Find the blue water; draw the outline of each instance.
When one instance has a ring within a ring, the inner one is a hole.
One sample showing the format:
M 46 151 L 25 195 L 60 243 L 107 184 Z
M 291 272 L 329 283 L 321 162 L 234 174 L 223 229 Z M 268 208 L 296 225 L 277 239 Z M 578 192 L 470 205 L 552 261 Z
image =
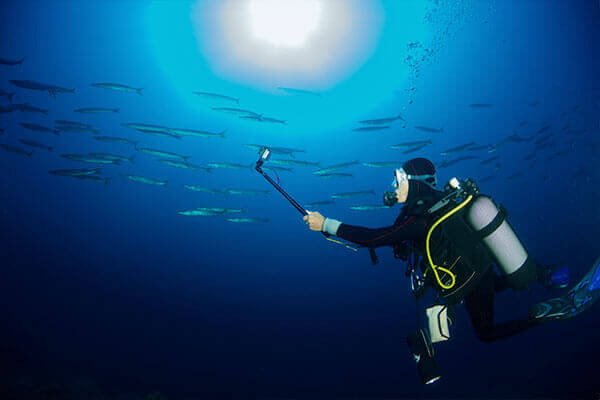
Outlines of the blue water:
M 54 147 L 53 151 L 34 149 L 31 158 L 0 149 L 1 258 L 3 274 L 0 280 L 2 383 L 4 389 L 42 399 L 39 387 L 53 385 L 59 398 L 81 398 L 82 386 L 111 398 L 142 398 L 157 390 L 171 399 L 238 398 L 598 398 L 597 307 L 571 321 L 549 324 L 493 344 L 479 343 L 464 307 L 458 307 L 450 341 L 435 346 L 442 380 L 424 388 L 404 339 L 417 328 L 415 306 L 404 264 L 394 259 L 389 248 L 378 249 L 380 264 L 372 267 L 366 251 L 353 252 L 308 230 L 297 211 L 253 169 L 214 169 L 211 173 L 172 168 L 128 145 L 93 141 L 90 133 L 63 132 L 60 136 L 25 130 L 20 121 L 54 127 L 54 119 L 88 122 L 103 135 L 139 141 L 141 145 L 190 156 L 190 162 L 202 166 L 212 162 L 253 165 L 259 154 L 243 144 L 262 144 L 306 150 L 295 158 L 328 166 L 351 161 L 400 163 L 412 157 L 427 157 L 438 165 L 464 155 L 477 156 L 437 170 L 440 183 L 455 176 L 480 180 L 480 189 L 508 208 L 510 221 L 530 253 L 542 263 L 570 265 L 571 282 L 580 281 L 600 252 L 598 140 L 600 103 L 599 8 L 596 1 L 347 1 L 319 20 L 327 29 L 306 44 L 315 52 L 273 47 L 252 38 L 244 24 L 244 0 L 192 2 L 51 2 L 25 1 L 2 4 L 0 59 L 25 59 L 20 66 L 0 65 L 1 90 L 15 93 L 12 102 L 48 109 L 48 113 L 0 113 L 0 143 L 26 148 L 18 139 L 29 139 Z M 328 199 L 332 193 L 371 190 L 377 193 L 311 209 L 353 225 L 379 227 L 391 225 L 401 209 L 353 211 L 351 205 L 378 205 L 393 176 L 393 168 L 372 168 L 357 164 L 340 171 L 353 177 L 319 179 L 308 166 L 270 174 L 302 205 Z M 48 174 L 48 170 L 93 167 L 63 158 L 61 154 L 91 152 L 136 155 L 134 163 L 101 167 L 108 185 Z M 496 296 L 496 321 L 525 317 L 531 304 L 561 294 L 534 285 L 530 291 Z M 153 136 L 120 126 L 130 122 L 227 133 L 225 138 L 168 138 Z M 271 124 L 213 111 L 213 107 L 238 107 L 235 103 L 200 98 L 193 90 L 239 97 L 239 106 L 287 123 Z M 199 207 L 243 208 L 243 213 L 227 216 L 269 219 L 258 223 L 230 223 L 222 216 L 185 217 L 176 212 Z M 185 183 L 209 187 L 272 190 L 268 195 L 223 195 L 188 191 Z M 55 96 L 10 84 L 12 79 L 37 81 L 76 90 Z M 357 132 L 359 121 L 398 115 L 404 117 L 381 131 Z M 441 151 L 472 141 L 498 148 L 441 156 Z M 113 82 L 144 89 L 142 95 L 91 87 L 96 82 Z M 389 148 L 392 144 L 429 139 L 433 143 L 412 154 Z M 121 173 L 169 181 L 166 188 L 129 181 Z M 119 107 L 118 113 L 88 115 L 72 112 L 83 107 Z M 552 133 L 547 147 L 530 156 L 537 140 Z M 288 94 L 277 87 L 297 88 L 320 94 Z M 519 143 L 504 141 L 514 133 L 533 140 Z M 444 129 L 430 134 L 414 127 Z M 497 161 L 479 163 L 497 154 Z

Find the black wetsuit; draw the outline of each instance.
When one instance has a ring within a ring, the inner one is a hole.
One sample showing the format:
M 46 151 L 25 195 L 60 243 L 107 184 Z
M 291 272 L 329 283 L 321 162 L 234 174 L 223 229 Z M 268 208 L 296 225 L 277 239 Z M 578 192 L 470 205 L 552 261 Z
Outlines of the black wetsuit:
M 424 254 L 426 234 L 434 222 L 433 217 L 425 212 L 432 205 L 443 197 L 442 193 L 418 182 L 410 181 L 409 197 L 400 215 L 392 226 L 374 229 L 350 225 L 341 223 L 335 235 L 343 239 L 366 247 L 375 248 L 385 246 L 391 246 L 409 241 Z M 465 297 L 466 308 L 470 316 L 474 328 L 479 339 L 484 342 L 491 342 L 517 334 L 538 324 L 529 318 L 494 324 L 494 293 L 502 291 L 508 288 L 504 278 L 496 274 L 492 268 L 488 268 L 478 285 Z

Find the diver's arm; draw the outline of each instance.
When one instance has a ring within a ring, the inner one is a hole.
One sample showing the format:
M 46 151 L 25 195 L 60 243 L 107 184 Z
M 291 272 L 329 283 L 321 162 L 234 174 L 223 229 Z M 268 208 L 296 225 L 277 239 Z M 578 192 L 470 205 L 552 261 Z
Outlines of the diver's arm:
M 375 229 L 345 224 L 339 221 L 326 218 L 323 224 L 323 231 L 332 235 L 335 235 L 345 240 L 367 247 L 391 246 L 395 243 L 407 240 L 419 240 L 424 238 L 427 230 L 427 222 L 425 218 L 420 216 L 414 216 L 408 218 L 401 223 L 392 226 Z

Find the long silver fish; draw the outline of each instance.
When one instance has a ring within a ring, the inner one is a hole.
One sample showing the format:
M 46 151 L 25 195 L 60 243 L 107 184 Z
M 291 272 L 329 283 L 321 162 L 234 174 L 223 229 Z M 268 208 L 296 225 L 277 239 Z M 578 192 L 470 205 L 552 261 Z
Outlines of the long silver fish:
M 107 184 L 108 184 L 111 178 L 109 177 L 101 177 L 94 175 L 77 175 L 71 177 L 82 180 L 87 180 L 97 182 L 101 182 Z
M 59 86 L 47 84 L 31 80 L 9 80 L 9 82 L 18 87 L 33 90 L 46 91 L 55 98 L 57 93 L 75 93 L 75 88 L 71 89 L 65 88 Z
M 397 168 L 400 163 L 397 161 L 391 161 L 387 162 L 363 162 L 362 165 L 364 166 L 376 168 Z
M 252 115 L 248 115 L 246 116 L 240 116 L 240 118 L 245 119 L 254 120 L 259 122 L 272 123 L 286 124 L 287 123 L 285 120 L 275 119 L 277 118 L 266 117 L 262 115 L 255 115 L 257 116 Z
M 5 105 L 0 105 L 0 114 L 12 112 L 19 111 L 20 109 L 19 105 L 15 104 L 9 104 Z
M 81 133 L 88 133 L 96 135 L 100 132 L 99 130 L 91 128 L 72 126 L 67 126 L 69 125 L 61 126 L 59 125 L 55 128 L 62 132 Z
M 381 125 L 383 126 L 369 126 L 352 129 L 352 131 L 358 132 L 367 131 L 376 131 L 380 130 L 389 129 L 390 127 L 391 126 L 387 126 Z
M 176 161 L 168 159 L 161 159 L 157 161 L 173 167 L 191 170 L 202 170 L 206 172 L 211 172 L 211 168 L 205 167 L 200 166 L 185 162 Z
M 367 195 L 373 195 L 375 194 L 374 190 L 368 190 L 366 191 L 358 191 L 352 192 L 336 193 L 332 194 L 331 197 L 337 199 L 341 199 L 357 197 Z
M 102 82 L 100 83 L 92 83 L 91 86 L 99 88 L 125 92 L 131 92 L 139 94 L 137 95 L 142 95 L 142 92 L 143 88 L 136 88 L 121 84 L 115 83 L 106 82 Z
M 440 152 L 441 155 L 447 155 L 459 152 L 467 149 L 472 146 L 476 144 L 473 140 L 471 142 L 460 145 Z
M 33 106 L 28 103 L 24 103 L 22 104 L 16 104 L 16 107 L 17 105 L 19 111 L 24 112 L 35 112 L 45 114 L 47 114 L 49 110 L 40 108 Z
M 312 91 L 305 90 L 285 87 L 278 87 L 276 88 L 290 94 L 296 94 L 313 96 L 317 97 L 322 98 L 322 94 Z
M 121 174 L 121 176 L 133 181 L 138 182 L 160 186 L 167 187 L 168 180 L 162 181 L 142 176 L 135 175 Z
M 335 201 L 333 200 L 323 200 L 321 201 L 316 201 L 311 203 L 307 203 L 306 206 L 307 207 L 313 207 L 323 205 L 335 204 Z
M 135 149 L 140 152 L 151 155 L 155 156 L 159 156 L 161 157 L 178 159 L 182 160 L 186 163 L 190 157 L 191 159 L 191 156 L 185 156 L 175 153 L 165 151 L 156 149 L 148 148 L 136 147 Z
M 86 128 L 92 128 L 92 125 L 76 121 L 64 120 L 54 120 L 55 124 L 63 126 L 68 126 Z
M 139 131 L 153 131 L 157 132 L 170 133 L 171 129 L 167 127 L 158 125 L 139 123 L 121 123 L 120 125 L 124 127 L 125 127 Z
M 411 148 L 402 152 L 402 154 L 406 154 L 413 153 L 419 151 L 425 147 L 427 145 L 421 145 L 413 148 Z
M 387 209 L 391 208 L 391 207 L 383 205 L 360 205 L 356 206 L 350 206 L 349 209 L 354 210 L 363 211 L 372 210 Z
M 23 127 L 30 130 L 35 131 L 43 132 L 47 133 L 51 133 L 55 135 L 60 135 L 60 130 L 58 129 L 54 129 L 33 123 L 23 122 L 18 123 Z
M 206 211 L 223 214 L 232 213 L 240 213 L 244 212 L 244 209 L 239 208 L 235 208 L 213 207 L 199 207 L 195 209 L 198 210 Z
M 265 218 L 257 218 L 247 217 L 245 218 L 226 218 L 226 221 L 234 223 L 265 223 L 269 222 L 269 219 Z
M 221 213 L 213 212 L 209 211 L 201 210 L 187 210 L 183 211 L 178 211 L 177 214 L 185 216 L 218 216 L 223 214 Z
M 494 156 L 492 157 L 481 161 L 480 164 L 483 165 L 490 163 L 500 158 L 500 156 Z
M 239 189 L 229 188 L 223 191 L 227 194 L 268 194 L 272 192 L 268 190 L 243 189 Z
M 128 162 L 132 163 L 134 162 L 135 154 L 129 157 L 127 157 L 115 154 L 107 153 L 89 153 L 90 156 L 114 161 L 119 162 Z
M 95 168 L 91 169 L 68 169 L 50 170 L 49 173 L 54 175 L 65 176 L 74 176 L 91 175 L 98 174 L 102 171 L 101 170 L 100 168 Z
M 5 151 L 10 152 L 15 154 L 24 155 L 30 157 L 32 156 L 33 152 L 28 152 L 21 148 L 6 144 L 0 144 L 0 147 L 4 149 Z
M 246 165 L 231 163 L 225 163 L 213 162 L 211 163 L 207 163 L 207 166 L 211 168 L 216 168 L 237 169 L 245 169 L 252 168 L 252 166 L 250 165 Z
M 25 58 L 25 57 L 20 58 L 22 59 L 15 60 L 11 60 L 3 58 L 0 58 L 0 64 L 3 65 L 11 66 L 20 65 L 22 64 Z
M 80 154 L 62 154 L 61 157 L 69 159 L 69 160 L 89 163 L 106 164 L 114 164 L 119 165 L 118 161 L 98 157 L 94 157 L 90 155 Z
M 124 138 L 119 137 L 101 136 L 94 136 L 93 139 L 104 142 L 109 143 L 130 144 L 137 146 L 138 141 L 134 141 Z
M 444 132 L 444 129 L 442 128 L 438 129 L 424 126 L 415 126 L 414 128 L 422 131 L 434 133 L 439 133 Z
M 394 122 L 394 121 L 399 120 L 404 120 L 400 113 L 398 114 L 394 117 L 389 117 L 385 118 L 373 119 L 359 121 L 359 123 L 369 125 L 383 125 Z
M 237 108 L 225 107 L 213 107 L 212 110 L 240 116 L 259 116 L 260 114 L 254 112 L 249 110 Z
M 7 98 L 9 102 L 12 102 L 12 98 L 15 94 L 15 92 L 7 92 L 1 89 L 0 90 L 0 97 L 7 97 Z
M 226 129 L 220 132 L 215 132 L 199 130 L 186 129 L 176 128 L 170 128 L 169 131 L 171 133 L 183 136 L 204 137 L 218 137 L 225 138 Z
M 111 113 L 117 113 L 119 112 L 119 108 L 78 108 L 80 109 L 75 109 L 74 112 L 89 114 Z
M 302 152 L 306 152 L 306 150 L 292 148 L 282 147 L 273 147 L 265 145 L 253 144 L 244 144 L 244 146 L 258 151 L 262 148 L 269 148 L 272 154 L 287 155 L 294 157 L 294 153 Z
M 18 139 L 19 142 L 25 145 L 32 147 L 34 147 L 49 150 L 47 151 L 52 151 L 53 149 L 53 147 L 39 143 L 35 141 L 24 139 Z
M 361 163 L 357 160 L 355 161 L 347 162 L 320 169 L 312 172 L 315 175 L 319 175 L 326 174 L 346 168 L 350 166 L 355 165 Z
M 225 194 L 225 192 L 223 191 L 218 190 L 205 187 L 197 185 L 187 185 L 187 183 L 184 187 L 189 190 L 193 191 L 202 192 L 213 194 Z
M 193 91 L 192 93 L 198 96 L 203 97 L 220 100 L 232 101 L 239 105 L 239 100 L 240 99 L 229 96 L 219 94 L 215 93 L 198 91 Z
M 298 160 L 273 159 L 272 159 L 268 161 L 268 163 L 276 165 L 292 166 L 301 167 L 320 167 L 319 163 L 315 162 L 311 162 Z

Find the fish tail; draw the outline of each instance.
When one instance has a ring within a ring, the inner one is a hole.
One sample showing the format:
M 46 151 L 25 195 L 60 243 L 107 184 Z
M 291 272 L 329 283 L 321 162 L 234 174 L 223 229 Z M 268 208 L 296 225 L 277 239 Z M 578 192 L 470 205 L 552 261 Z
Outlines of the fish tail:
M 163 187 L 167 188 L 168 182 L 168 180 L 164 181 Z
M 130 163 L 134 163 L 134 160 L 136 155 L 135 154 L 133 155 L 130 157 L 129 156 L 129 161 Z
M 53 151 L 54 147 L 48 147 L 49 152 L 50 151 Z
M 112 178 L 111 177 L 107 177 L 104 179 L 104 182 L 107 186 Z
M 225 134 L 227 131 L 228 130 L 224 130 L 219 133 L 219 134 L 222 138 L 226 138 Z
M 69 89 L 68 92 L 73 93 L 75 93 L 75 90 L 77 89 L 73 88 L 71 89 Z
M 235 101 L 238 106 L 239 104 L 239 99 L 236 98 Z
M 54 129 L 53 132 L 53 134 L 58 135 L 60 135 L 60 130 L 58 129 Z
M 112 110 L 113 112 L 117 113 L 121 110 L 118 108 L 116 108 Z
M 22 64 L 24 61 L 26 57 L 22 57 L 20 60 L 18 60 L 17 64 L 22 65 Z
M 139 89 L 135 89 L 138 95 L 143 95 L 142 91 L 144 89 L 142 88 L 137 88 Z
M 7 96 L 9 102 L 12 103 L 12 98 L 15 94 L 14 91 L 13 93 L 9 93 Z

